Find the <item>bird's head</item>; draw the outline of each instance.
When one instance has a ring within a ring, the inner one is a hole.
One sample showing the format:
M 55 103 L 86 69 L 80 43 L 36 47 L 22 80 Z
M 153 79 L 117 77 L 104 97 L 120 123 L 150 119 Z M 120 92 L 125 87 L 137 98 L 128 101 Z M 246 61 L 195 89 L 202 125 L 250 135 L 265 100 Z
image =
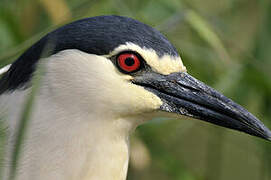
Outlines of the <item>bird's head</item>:
M 101 16 L 77 21 L 62 27 L 48 34 L 23 54 L 11 67 L 0 82 L 1 93 L 23 87 L 29 82 L 44 48 L 49 44 L 53 47 L 51 52 L 44 62 L 46 62 L 45 85 L 49 87 L 51 95 L 65 106 L 82 109 L 89 112 L 118 118 L 133 117 L 138 120 L 137 124 L 154 116 L 158 115 L 179 117 L 180 115 L 187 116 L 225 127 L 238 130 L 259 137 L 270 140 L 271 132 L 255 117 L 242 107 L 213 89 L 188 74 L 179 55 L 176 50 L 166 38 L 156 30 L 144 24 L 130 18 L 115 16 Z

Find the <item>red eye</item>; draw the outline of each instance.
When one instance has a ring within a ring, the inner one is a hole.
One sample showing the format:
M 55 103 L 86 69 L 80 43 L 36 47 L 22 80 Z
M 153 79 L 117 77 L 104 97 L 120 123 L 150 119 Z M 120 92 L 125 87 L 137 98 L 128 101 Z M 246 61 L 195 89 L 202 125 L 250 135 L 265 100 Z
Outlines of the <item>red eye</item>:
M 134 54 L 130 53 L 126 53 L 119 55 L 117 58 L 118 66 L 119 66 L 121 70 L 125 71 L 127 73 L 134 72 L 138 70 L 140 68 L 141 62 L 138 57 Z

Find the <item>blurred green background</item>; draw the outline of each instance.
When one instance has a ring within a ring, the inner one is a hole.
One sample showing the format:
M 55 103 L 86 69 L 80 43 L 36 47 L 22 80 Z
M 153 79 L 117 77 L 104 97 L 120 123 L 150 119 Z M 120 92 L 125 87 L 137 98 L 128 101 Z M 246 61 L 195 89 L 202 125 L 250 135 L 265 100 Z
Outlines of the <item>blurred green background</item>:
M 265 0 L 134 0 L 42 0 L 0 0 L 0 67 L 10 63 L 43 35 L 61 25 L 80 18 L 109 14 L 129 16 L 157 28 L 173 43 L 181 55 L 189 73 L 223 93 L 245 107 L 263 121 L 267 126 L 271 127 L 271 7 L 271 0 Z M 225 129 L 196 120 L 189 119 L 173 120 L 158 119 L 139 127 L 134 134 L 131 141 L 131 158 L 128 176 L 128 180 L 147 180 L 152 179 L 165 180 L 271 180 L 271 144 L 263 140 L 234 131 Z M 3 135 L 0 142 L 4 142 Z

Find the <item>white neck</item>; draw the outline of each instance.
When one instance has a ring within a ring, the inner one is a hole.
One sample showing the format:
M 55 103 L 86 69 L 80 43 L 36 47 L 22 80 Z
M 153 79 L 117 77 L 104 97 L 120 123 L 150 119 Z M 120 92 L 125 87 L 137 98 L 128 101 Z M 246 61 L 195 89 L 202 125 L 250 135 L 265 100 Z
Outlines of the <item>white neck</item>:
M 24 149 L 20 162 L 18 180 L 25 180 L 30 179 L 45 180 L 52 179 L 65 180 L 69 179 L 74 180 L 91 180 L 93 179 L 110 180 L 114 179 L 119 180 L 124 180 L 126 177 L 129 155 L 129 144 L 128 139 L 130 132 L 134 127 L 128 120 L 107 117 L 101 114 L 88 114 L 75 108 L 71 109 L 72 106 L 60 107 L 54 97 L 48 98 L 46 90 L 41 93 L 37 100 L 34 110 L 33 118 L 31 119 L 31 123 L 28 129 L 28 134 L 26 138 Z M 1 101 L 4 102 L 5 98 L 8 102 L 17 101 L 24 98 L 27 91 L 10 94 L 8 98 L 2 97 Z M 9 121 L 9 126 L 12 134 L 14 134 L 15 124 L 17 117 L 11 116 L 14 118 Z M 19 109 L 15 114 L 19 115 Z

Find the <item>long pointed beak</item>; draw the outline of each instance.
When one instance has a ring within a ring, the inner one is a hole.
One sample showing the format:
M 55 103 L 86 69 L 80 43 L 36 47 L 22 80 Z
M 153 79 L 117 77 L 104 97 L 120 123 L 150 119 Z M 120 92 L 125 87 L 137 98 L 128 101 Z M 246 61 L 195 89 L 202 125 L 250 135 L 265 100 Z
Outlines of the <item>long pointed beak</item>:
M 271 132 L 263 123 L 241 106 L 237 104 L 212 88 L 208 86 L 186 73 L 173 73 L 169 75 L 163 75 L 153 72 L 149 72 L 135 78 L 132 82 L 135 84 L 142 86 L 146 89 L 157 95 L 163 102 L 160 110 L 173 113 L 176 113 L 205 121 L 221 126 L 237 130 L 266 139 L 271 141 Z

